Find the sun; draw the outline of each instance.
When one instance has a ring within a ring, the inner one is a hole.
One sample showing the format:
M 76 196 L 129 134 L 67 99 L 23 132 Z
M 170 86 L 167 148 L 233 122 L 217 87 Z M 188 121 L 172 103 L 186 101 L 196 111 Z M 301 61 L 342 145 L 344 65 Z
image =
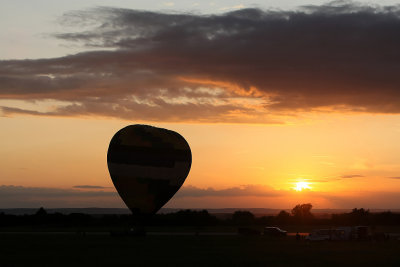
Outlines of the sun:
M 295 185 L 294 189 L 297 191 L 301 191 L 305 189 L 311 189 L 310 184 L 310 183 L 302 181 L 298 182 Z

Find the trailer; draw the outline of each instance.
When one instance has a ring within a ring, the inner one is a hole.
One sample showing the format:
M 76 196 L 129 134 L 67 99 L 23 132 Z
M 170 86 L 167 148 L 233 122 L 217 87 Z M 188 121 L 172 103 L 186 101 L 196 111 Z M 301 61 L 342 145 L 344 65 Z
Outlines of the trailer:
M 341 227 L 325 229 L 319 229 L 315 230 L 306 237 L 306 240 L 311 241 L 323 241 L 330 240 L 335 241 L 358 240 L 367 240 L 371 239 L 371 235 L 370 230 L 368 226 L 351 226 L 353 227 L 347 226 L 349 227 Z

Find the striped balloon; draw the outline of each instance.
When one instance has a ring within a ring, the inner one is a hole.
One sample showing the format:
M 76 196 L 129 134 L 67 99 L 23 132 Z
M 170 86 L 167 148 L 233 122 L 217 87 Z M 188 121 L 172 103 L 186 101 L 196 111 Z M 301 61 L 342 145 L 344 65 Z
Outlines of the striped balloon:
M 179 134 L 173 131 L 161 128 L 154 127 L 147 125 L 130 125 L 118 131 L 112 138 L 108 149 L 107 158 L 108 168 L 113 182 L 119 194 L 125 203 L 130 209 L 134 215 L 148 215 L 156 213 L 161 207 L 167 203 L 183 184 L 190 170 L 192 158 L 190 147 L 184 138 Z

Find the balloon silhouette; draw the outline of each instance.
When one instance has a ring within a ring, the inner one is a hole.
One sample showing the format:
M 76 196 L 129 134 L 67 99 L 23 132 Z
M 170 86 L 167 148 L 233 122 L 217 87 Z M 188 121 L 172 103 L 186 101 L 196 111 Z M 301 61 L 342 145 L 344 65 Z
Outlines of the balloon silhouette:
M 107 155 L 107 162 L 110 175 L 115 187 L 122 199 L 135 216 L 144 216 L 154 214 L 164 205 L 168 202 L 171 198 L 179 189 L 184 182 L 190 170 L 192 158 L 190 147 L 184 138 L 179 134 L 170 130 L 154 127 L 147 125 L 130 125 L 118 131 L 113 137 L 110 142 Z

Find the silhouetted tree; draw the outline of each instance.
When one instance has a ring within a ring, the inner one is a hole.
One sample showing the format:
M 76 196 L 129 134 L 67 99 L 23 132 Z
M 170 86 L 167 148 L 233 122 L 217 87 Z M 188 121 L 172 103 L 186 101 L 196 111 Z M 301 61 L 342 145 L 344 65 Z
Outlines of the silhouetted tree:
M 283 210 L 281 211 L 280 211 L 278 215 L 276 217 L 276 223 L 280 225 L 285 225 L 289 224 L 291 217 L 289 213 L 287 211 Z
M 47 217 L 47 211 L 42 207 L 40 207 L 34 215 L 32 219 L 33 223 L 36 225 L 42 225 L 46 224 Z
M 301 223 L 310 222 L 314 217 L 312 213 L 311 214 L 312 204 L 308 203 L 306 204 L 299 204 L 294 207 L 291 212 L 294 218 L 294 219 L 297 223 Z
M 254 224 L 255 218 L 255 217 L 251 212 L 247 211 L 235 211 L 232 217 L 232 220 L 235 224 L 240 225 L 245 225 Z
M 368 216 L 370 212 L 368 211 L 370 210 L 366 210 L 363 208 L 359 208 L 361 209 L 354 208 L 350 214 L 351 214 L 357 217 L 361 217 Z
M 332 214 L 331 220 L 333 224 L 340 225 L 340 224 L 345 225 L 371 225 L 371 223 L 390 224 L 391 221 L 394 222 L 396 221 L 396 216 L 389 213 L 378 213 L 374 214 L 370 213 L 370 211 L 363 208 L 358 209 L 354 208 L 351 212 L 347 213 L 339 214 Z
M 348 225 L 400 225 L 400 213 L 395 213 L 388 211 L 377 213 L 372 213 L 368 210 L 363 208 L 355 208 L 350 212 L 339 214 L 332 214 L 331 217 L 321 218 L 316 218 L 311 214 L 312 204 L 300 204 L 295 206 L 290 213 L 284 210 L 280 211 L 278 215 L 272 216 L 255 217 L 251 212 L 245 211 L 237 211 L 231 216 L 224 217 L 219 217 L 209 214 L 207 210 L 198 211 L 188 210 L 182 210 L 174 213 L 162 214 L 157 214 L 151 217 L 146 223 L 150 226 L 192 226 L 200 228 L 204 226 L 219 225 L 239 226 L 245 228 L 249 225 L 259 225 L 268 226 L 298 224 L 329 225 L 343 226 Z M 133 215 L 93 215 L 78 213 L 65 214 L 57 213 L 48 213 L 44 208 L 40 208 L 34 214 L 14 215 L 0 212 L 0 227 L 31 226 L 35 226 L 40 228 L 47 227 L 59 226 L 68 228 L 72 227 L 82 229 L 86 227 L 131 227 Z
M 355 224 L 369 224 L 370 220 L 370 214 L 369 210 L 365 210 L 364 208 L 359 208 L 361 209 L 354 208 L 350 214 L 350 218 L 352 223 Z
M 393 225 L 400 224 L 400 214 L 398 213 L 393 213 L 390 211 L 386 211 L 384 212 L 373 214 L 371 214 L 371 219 L 372 219 L 374 224 L 389 225 Z
M 47 215 L 47 211 L 42 207 L 40 207 L 35 214 L 37 216 L 42 216 L 42 217 Z
M 196 211 L 190 210 L 181 210 L 175 213 L 161 214 L 157 214 L 149 220 L 149 224 L 153 225 L 174 226 L 193 226 L 200 227 L 210 225 L 215 225 L 218 223 L 218 219 L 214 216 L 209 214 L 207 210 Z
M 266 226 L 271 225 L 273 225 L 275 220 L 274 216 L 261 216 L 263 217 L 255 218 L 255 224 L 260 225 Z

